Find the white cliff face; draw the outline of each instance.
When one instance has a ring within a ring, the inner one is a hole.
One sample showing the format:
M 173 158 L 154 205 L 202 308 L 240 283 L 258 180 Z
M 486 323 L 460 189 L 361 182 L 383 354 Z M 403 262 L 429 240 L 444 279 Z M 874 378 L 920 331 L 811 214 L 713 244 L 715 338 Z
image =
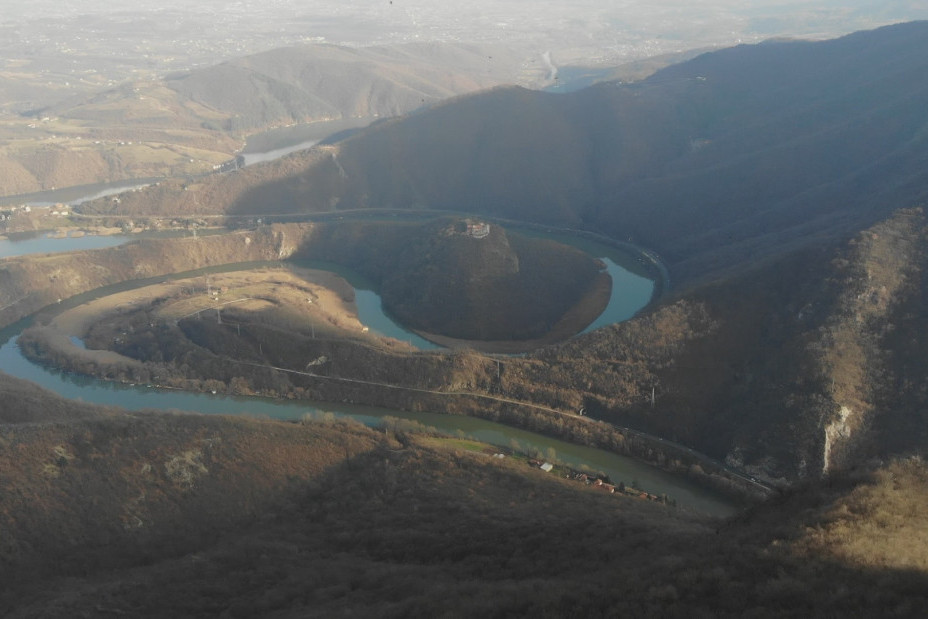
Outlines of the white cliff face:
M 842 405 L 837 419 L 826 425 L 824 430 L 825 436 L 822 473 L 827 475 L 832 463 L 831 461 L 833 448 L 850 438 L 852 431 L 849 422 L 853 412 L 852 409 L 847 406 Z
M 284 260 L 292 256 L 296 250 L 296 244 L 289 239 L 284 229 L 280 229 L 276 231 L 277 251 L 277 260 Z

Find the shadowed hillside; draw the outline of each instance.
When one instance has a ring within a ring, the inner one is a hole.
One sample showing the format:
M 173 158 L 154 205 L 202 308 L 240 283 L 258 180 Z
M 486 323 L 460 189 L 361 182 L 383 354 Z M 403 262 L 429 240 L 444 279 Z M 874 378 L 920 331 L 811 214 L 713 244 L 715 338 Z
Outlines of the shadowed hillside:
M 607 276 L 601 274 L 601 265 L 583 252 L 562 244 L 509 233 L 499 226 L 472 220 L 447 218 L 416 225 L 386 225 L 382 223 L 317 224 L 294 256 L 301 258 L 320 259 L 352 267 L 369 279 L 381 295 L 385 309 L 407 327 L 434 334 L 469 340 L 526 340 L 546 336 L 567 312 L 579 304 L 590 305 L 585 324 L 573 324 L 568 336 L 582 329 L 600 312 L 608 292 Z
M 63 187 L 136 178 L 185 177 L 209 173 L 233 159 L 247 136 L 269 129 L 303 123 L 318 123 L 317 140 L 350 126 L 362 126 L 378 119 L 399 115 L 453 96 L 502 84 L 537 84 L 542 78 L 539 67 L 529 69 L 524 56 L 501 45 L 484 46 L 444 43 L 415 43 L 390 46 L 350 48 L 331 45 L 308 45 L 274 50 L 159 79 L 130 82 L 89 95 L 81 95 L 32 112 L 5 126 L 0 134 L 0 195 L 16 195 Z M 337 120 L 327 132 L 323 126 Z
M 543 383 L 566 398 L 575 393 L 591 415 L 674 439 L 766 479 L 794 480 L 861 463 L 869 458 L 920 452 L 927 443 L 924 431 L 926 347 L 924 342 L 926 226 L 921 209 L 901 212 L 863 232 L 846 245 L 811 248 L 754 268 L 744 275 L 699 288 L 640 317 L 537 352 L 544 365 L 508 363 L 508 380 L 526 385 Z
M 901 206 L 914 205 L 928 196 L 928 144 L 923 110 L 928 107 L 928 23 L 917 21 L 823 42 L 776 42 L 709 53 L 659 72 L 636 84 L 604 83 L 566 96 L 506 88 L 441 104 L 419 114 L 378 124 L 334 147 L 254 171 L 239 180 L 210 180 L 198 187 L 198 201 L 178 192 L 169 199 L 143 193 L 123 202 L 117 211 L 131 213 L 193 209 L 239 213 L 292 213 L 357 208 L 441 208 L 596 229 L 655 249 L 667 260 L 677 282 L 703 280 L 737 269 L 738 265 L 830 239 L 846 238 Z M 101 203 L 87 209 L 112 210 Z
M 154 413 L 112 413 L 99 418 L 56 423 L 0 424 L 0 532 L 1 612 L 7 617 L 138 616 L 356 616 L 360 617 L 507 616 L 775 617 L 912 616 L 926 604 L 925 525 L 926 467 L 919 459 L 907 459 L 800 487 L 727 521 L 705 519 L 665 505 L 607 494 L 585 484 L 544 473 L 515 458 L 493 459 L 466 441 L 438 439 L 395 424 L 381 433 L 356 426 L 319 422 L 293 423 Z
M 928 197 L 928 145 L 924 113 L 928 105 L 928 22 L 892 27 L 822 43 L 773 43 L 721 51 L 663 70 L 638 85 L 603 84 L 571 95 L 559 96 L 523 91 L 500 91 L 441 106 L 431 112 L 380 126 L 345 143 L 337 158 L 348 179 L 339 206 L 420 206 L 470 210 L 530 220 L 603 228 L 618 237 L 630 236 L 662 253 L 679 279 L 702 277 L 704 272 L 841 234 L 872 222 L 889 205 L 904 206 Z

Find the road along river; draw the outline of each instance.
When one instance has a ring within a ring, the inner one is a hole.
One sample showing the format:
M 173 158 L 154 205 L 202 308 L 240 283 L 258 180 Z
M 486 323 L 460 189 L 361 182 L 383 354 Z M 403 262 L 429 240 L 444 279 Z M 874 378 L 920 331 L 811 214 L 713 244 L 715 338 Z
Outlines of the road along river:
M 9 374 L 32 381 L 65 397 L 97 404 L 117 406 L 131 410 L 157 409 L 193 411 L 210 414 L 242 414 L 280 419 L 299 419 L 308 414 L 331 413 L 340 417 L 349 417 L 369 425 L 381 424 L 386 416 L 412 420 L 445 432 L 469 436 L 485 442 L 507 447 L 517 443 L 520 450 L 542 454 L 574 468 L 606 473 L 613 481 L 637 486 L 653 494 L 665 494 L 676 500 L 679 506 L 714 515 L 730 515 L 737 509 L 731 501 L 684 478 L 669 474 L 636 460 L 605 451 L 577 445 L 480 419 L 434 412 L 417 413 L 365 406 L 271 399 L 258 397 L 248 398 L 192 393 L 140 385 L 126 385 L 63 373 L 31 363 L 22 356 L 16 343 L 17 336 L 30 322 L 26 319 L 0 332 L 0 369 Z M 91 292 L 62 302 L 62 308 L 72 307 L 91 299 L 153 282 L 128 282 L 104 290 Z M 380 305 L 378 296 L 368 290 L 370 298 L 365 312 L 376 312 Z M 381 320 L 403 330 L 384 315 Z M 197 273 L 184 273 L 170 278 L 189 277 Z M 255 265 L 211 269 L 251 268 Z
M 0 333 L 0 339 L 6 340 L 0 348 L 0 368 L 8 374 L 32 381 L 64 397 L 96 404 L 121 407 L 130 410 L 154 409 L 192 411 L 209 414 L 241 414 L 278 419 L 301 419 L 307 414 L 331 413 L 338 417 L 349 417 L 368 425 L 380 425 L 387 416 L 412 420 L 451 434 L 461 434 L 486 442 L 505 447 L 517 445 L 519 449 L 531 453 L 539 453 L 575 468 L 605 473 L 615 482 L 623 481 L 654 494 L 666 494 L 677 501 L 679 506 L 714 515 L 730 515 L 736 511 L 735 505 L 723 497 L 680 478 L 638 461 L 602 450 L 581 446 L 476 418 L 436 413 L 418 413 L 355 405 L 202 394 L 137 385 L 124 385 L 61 372 L 31 363 L 22 356 L 16 343 L 16 337 L 24 325 Z

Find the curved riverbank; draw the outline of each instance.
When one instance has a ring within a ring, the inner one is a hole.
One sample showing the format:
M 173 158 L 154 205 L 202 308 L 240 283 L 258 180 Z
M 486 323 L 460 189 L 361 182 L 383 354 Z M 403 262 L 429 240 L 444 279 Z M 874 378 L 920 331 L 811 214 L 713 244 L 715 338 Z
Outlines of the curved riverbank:
M 478 438 L 504 446 L 512 440 L 543 453 L 553 448 L 559 459 L 577 467 L 585 463 L 592 469 L 605 471 L 613 480 L 636 481 L 653 493 L 667 493 L 684 506 L 717 514 L 732 514 L 732 504 L 713 494 L 698 490 L 699 470 L 680 468 L 671 476 L 639 461 L 614 460 L 619 455 L 595 456 L 598 452 L 575 446 L 577 442 L 590 444 L 590 430 L 571 433 L 555 421 L 559 414 L 567 421 L 572 415 L 498 396 L 460 391 L 420 390 L 382 384 L 378 385 L 334 377 L 314 377 L 346 388 L 340 393 L 332 393 L 328 403 L 220 395 L 212 396 L 168 389 L 99 381 L 49 370 L 28 362 L 19 353 L 15 336 L 25 324 L 21 324 L 0 334 L 8 340 L 0 349 L 1 367 L 17 376 L 32 380 L 65 396 L 103 404 L 142 408 L 158 407 L 226 413 L 234 412 L 295 418 L 310 410 L 335 411 L 371 424 L 387 415 L 411 419 L 451 432 L 464 431 Z M 72 337 L 83 334 L 99 313 L 97 305 L 82 306 L 73 300 L 51 308 L 41 314 L 41 322 L 54 323 L 62 331 L 59 344 L 78 355 L 96 353 L 76 346 Z M 131 289 L 121 294 L 109 304 L 113 310 L 139 306 L 158 297 L 167 287 L 184 285 L 178 282 L 149 281 L 153 289 Z M 635 453 L 637 441 L 631 435 L 611 431 L 609 425 L 587 419 L 574 419 L 592 429 L 609 432 L 598 441 L 610 453 Z M 518 429 L 514 425 L 571 440 L 575 443 L 563 443 Z M 386 407 L 369 408 L 357 404 L 365 401 L 380 402 Z M 96 356 L 93 360 L 99 368 L 106 368 L 106 359 Z M 510 425 L 496 425 L 479 419 L 503 422 Z M 109 293 L 128 284 L 123 284 L 100 294 Z M 195 275 L 202 281 L 205 273 L 199 272 Z M 422 357 L 420 352 L 409 357 Z
M 406 410 L 344 402 L 317 402 L 190 392 L 176 389 L 105 381 L 52 370 L 28 361 L 20 354 L 14 329 L 7 329 L 0 339 L 10 338 L 0 348 L 0 361 L 5 372 L 32 381 L 65 397 L 108 406 L 116 406 L 133 410 L 155 409 L 195 411 L 210 414 L 242 414 L 280 419 L 301 419 L 306 415 L 350 417 L 368 425 L 378 425 L 388 417 L 412 420 L 451 434 L 461 433 L 506 448 L 515 445 L 524 452 L 545 454 L 573 467 L 605 473 L 614 481 L 638 482 L 638 486 L 651 492 L 670 496 L 682 507 L 710 514 L 724 516 L 737 512 L 737 505 L 722 495 L 706 490 L 697 478 L 689 479 L 685 472 L 670 474 L 636 459 L 625 458 L 612 451 L 586 447 L 508 425 L 504 417 L 498 417 L 500 423 L 481 418 L 447 413 L 448 408 L 423 406 L 421 410 Z
M 676 474 L 697 478 L 704 484 L 738 494 L 756 494 L 763 489 L 692 450 L 624 428 L 620 429 L 576 414 L 576 405 L 560 399 L 555 390 L 551 404 L 523 399 L 513 385 L 497 382 L 502 369 L 504 378 L 517 360 L 504 361 L 471 353 L 412 353 L 373 347 L 361 342 L 306 337 L 301 345 L 290 332 L 277 345 L 264 338 L 266 349 L 294 349 L 297 358 L 307 359 L 338 358 L 340 372 L 308 370 L 278 361 L 217 361 L 217 367 L 226 367 L 238 379 L 231 381 L 204 374 L 205 363 L 192 376 L 174 376 L 162 365 L 147 368 L 142 374 L 134 363 L 106 364 L 100 358 L 88 367 L 82 356 L 89 352 L 74 346 L 67 336 L 82 335 L 82 327 L 59 338 L 59 344 L 76 356 L 54 354 L 56 364 L 87 372 L 117 380 L 146 383 L 159 376 L 156 382 L 194 391 L 265 394 L 318 401 L 365 404 L 418 413 L 437 410 L 491 420 L 638 458 Z M 133 292 L 133 298 L 142 301 L 161 297 L 156 291 Z M 238 337 L 250 337 L 249 326 L 238 323 Z M 42 346 L 29 345 L 33 356 L 43 357 Z M 221 340 L 236 340 L 235 329 Z M 410 384 L 410 377 L 424 382 Z
M 602 273 L 583 297 L 578 300 L 548 331 L 544 336 L 527 340 L 465 340 L 416 330 L 415 332 L 423 338 L 444 348 L 455 350 L 470 349 L 489 354 L 521 354 L 563 341 L 583 331 L 596 321 L 598 317 L 607 312 L 613 288 L 612 280 L 607 274 Z
M 468 353 L 422 355 L 383 350 L 350 341 L 312 339 L 302 343 L 303 363 L 276 363 L 271 359 L 259 361 L 267 367 L 262 371 L 242 370 L 236 375 L 266 381 L 281 381 L 285 377 L 274 367 L 287 369 L 292 377 L 304 369 L 307 360 L 324 356 L 348 360 L 340 375 L 301 376 L 282 392 L 275 389 L 273 393 L 328 402 L 360 402 L 411 411 L 438 410 L 486 417 L 626 453 L 677 472 L 684 470 L 746 495 L 762 491 L 751 480 L 691 450 L 627 429 L 617 429 L 576 415 L 588 397 L 596 397 L 578 384 L 566 387 L 542 379 L 538 373 L 547 364 L 533 358 L 504 360 Z M 52 256 L 34 260 L 17 259 L 0 263 L 0 276 L 38 274 L 31 282 L 51 281 L 52 286 L 0 307 L 0 315 L 6 323 L 52 296 L 60 285 L 70 292 L 116 279 L 114 287 L 122 290 L 176 276 L 166 274 L 138 281 L 139 273 L 178 270 L 179 264 L 208 265 L 208 269 L 222 269 L 223 260 L 244 255 L 275 259 L 292 255 L 313 224 L 287 224 L 213 237 L 175 239 L 168 252 L 164 241 L 142 241 L 117 248 L 68 257 Z M 264 332 L 261 337 L 280 337 L 279 350 L 292 347 L 292 337 Z M 202 381 L 182 383 L 190 389 L 206 389 Z M 113 376 L 134 383 L 131 374 Z M 268 387 L 262 386 L 248 391 L 269 393 Z M 572 370 L 562 377 L 575 383 Z M 216 389 L 214 378 L 208 390 Z M 5 286 L 0 295 L 10 293 Z M 62 307 L 77 302 L 63 302 Z

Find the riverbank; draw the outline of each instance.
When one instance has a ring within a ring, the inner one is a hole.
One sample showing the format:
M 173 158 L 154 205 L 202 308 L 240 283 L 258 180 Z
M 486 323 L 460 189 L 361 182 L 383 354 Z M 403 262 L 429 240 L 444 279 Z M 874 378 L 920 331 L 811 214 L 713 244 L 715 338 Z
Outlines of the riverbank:
M 19 343 L 28 357 L 68 370 L 126 383 L 149 383 L 200 392 L 267 396 L 316 402 L 347 402 L 410 411 L 434 411 L 482 418 L 641 459 L 667 471 L 737 496 L 763 496 L 763 489 L 695 452 L 660 439 L 576 415 L 577 409 L 567 402 L 533 403 L 517 396 L 513 385 L 498 381 L 522 360 L 508 359 L 503 362 L 471 352 L 423 353 L 404 352 L 400 345 L 365 335 L 348 305 L 335 318 L 349 320 L 354 342 L 323 331 L 321 315 L 314 313 L 321 328 L 317 334 L 289 323 L 282 330 L 266 324 L 287 315 L 294 306 L 336 306 L 336 300 L 308 291 L 323 302 L 306 303 L 305 289 L 294 304 L 269 307 L 271 299 L 278 303 L 283 282 L 278 268 L 274 278 L 244 274 L 214 275 L 208 285 L 205 278 L 156 285 L 111 296 L 62 312 L 44 326 L 24 334 Z M 187 370 L 175 364 L 143 362 L 125 357 L 108 357 L 113 351 L 99 351 L 99 356 L 76 345 L 71 337 L 85 337 L 92 324 L 110 324 L 106 329 L 96 328 L 91 341 L 97 346 L 118 340 L 116 350 L 137 350 L 149 339 L 144 334 L 152 324 L 166 325 L 181 320 L 181 329 L 160 335 Z M 264 283 L 260 291 L 253 290 L 247 303 L 224 305 L 227 299 L 239 299 L 246 284 Z M 185 352 L 204 349 L 213 351 L 206 357 L 188 357 Z M 227 317 L 221 324 L 211 312 L 226 306 Z M 207 285 L 226 290 L 218 295 L 205 295 Z M 196 348 L 184 346 L 184 332 L 197 342 Z M 198 295 L 171 293 L 199 286 Z M 256 324 L 247 314 L 260 314 L 263 325 Z M 206 320 L 194 319 L 195 314 L 208 311 Z M 279 289 L 273 298 L 268 296 L 271 288 Z M 338 297 L 343 300 L 348 293 L 344 288 Z M 342 280 L 329 278 L 328 285 Z M 134 335 L 132 325 L 140 326 Z
M 653 376 L 645 363 L 617 365 L 588 354 L 589 346 L 625 346 L 611 327 L 522 358 L 501 359 L 468 351 L 428 354 L 404 352 L 401 346 L 373 346 L 365 342 L 292 333 L 261 324 L 235 325 L 204 320 L 180 324 L 199 342 L 187 349 L 195 355 L 165 373 L 162 367 L 138 373 L 124 365 L 109 374 L 108 379 L 145 384 L 153 382 L 194 391 L 265 395 L 320 402 L 353 402 L 412 411 L 430 410 L 479 416 L 610 449 L 636 457 L 666 468 L 718 479 L 720 484 L 743 495 L 762 494 L 765 488 L 694 451 L 626 429 L 617 432 L 621 439 L 594 439 L 607 424 L 577 416 L 580 409 L 592 405 L 622 409 L 638 399 L 645 388 L 650 392 Z M 0 277 L 40 286 L 17 298 L 17 285 L 1 288 L 0 296 L 13 297 L 0 306 L 0 317 L 5 324 L 29 314 L 26 310 L 52 304 L 51 315 L 59 309 L 54 296 L 60 299 L 113 282 L 119 289 L 133 288 L 140 275 L 163 273 L 162 278 L 177 279 L 168 273 L 192 266 L 214 268 L 242 257 L 271 260 L 292 255 L 312 228 L 312 224 L 286 224 L 210 237 L 140 241 L 117 248 L 67 256 L 48 256 L 10 260 L 0 264 Z M 622 330 L 643 331 L 633 339 L 661 344 L 634 353 L 649 363 L 665 363 L 664 358 L 698 325 L 679 307 L 657 309 L 657 315 L 624 326 Z M 648 329 L 673 327 L 659 336 L 648 334 Z M 163 280 L 151 277 L 137 284 L 156 284 Z M 245 346 L 249 356 L 242 357 L 234 348 Z M 162 342 L 182 341 L 172 336 Z

